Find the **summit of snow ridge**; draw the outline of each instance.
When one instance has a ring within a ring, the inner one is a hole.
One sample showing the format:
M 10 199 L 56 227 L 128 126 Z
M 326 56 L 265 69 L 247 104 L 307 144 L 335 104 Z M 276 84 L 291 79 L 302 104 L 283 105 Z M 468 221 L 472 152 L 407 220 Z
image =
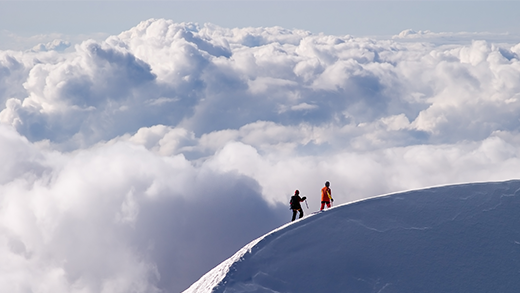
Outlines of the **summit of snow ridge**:
M 255 240 L 209 272 L 183 293 L 278 292 L 411 292 L 511 292 L 520 287 L 519 269 L 520 260 L 520 181 L 514 180 L 503 182 L 479 183 L 446 186 L 386 195 L 339 206 L 286 225 Z

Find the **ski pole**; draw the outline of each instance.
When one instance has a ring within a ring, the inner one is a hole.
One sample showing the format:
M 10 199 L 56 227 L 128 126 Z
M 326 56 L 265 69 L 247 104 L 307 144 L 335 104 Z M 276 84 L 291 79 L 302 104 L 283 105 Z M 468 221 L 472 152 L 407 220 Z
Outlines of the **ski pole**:
M 307 208 L 308 210 L 309 208 L 307 201 L 305 199 L 305 201 Z

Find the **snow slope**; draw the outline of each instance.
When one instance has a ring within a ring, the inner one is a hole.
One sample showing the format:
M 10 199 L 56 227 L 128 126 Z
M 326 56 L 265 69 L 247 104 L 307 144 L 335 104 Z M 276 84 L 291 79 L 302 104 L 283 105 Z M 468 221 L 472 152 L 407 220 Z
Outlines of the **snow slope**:
M 439 187 L 382 196 L 339 206 L 286 225 L 255 240 L 209 272 L 183 293 L 206 292 L 224 293 L 239 292 L 349 292 L 408 293 L 431 292 L 441 293 L 456 292 L 517 292 L 520 287 L 520 180 L 503 182 L 479 183 Z

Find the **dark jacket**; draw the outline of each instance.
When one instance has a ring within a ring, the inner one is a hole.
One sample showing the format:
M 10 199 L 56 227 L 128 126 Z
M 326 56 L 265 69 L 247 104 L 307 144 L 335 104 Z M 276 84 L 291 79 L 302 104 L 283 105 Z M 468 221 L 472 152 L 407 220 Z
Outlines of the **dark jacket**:
M 305 197 L 302 198 L 298 195 L 293 195 L 291 198 L 290 202 L 290 206 L 292 210 L 297 209 L 295 210 L 301 209 L 300 201 L 301 202 L 302 202 L 307 198 Z

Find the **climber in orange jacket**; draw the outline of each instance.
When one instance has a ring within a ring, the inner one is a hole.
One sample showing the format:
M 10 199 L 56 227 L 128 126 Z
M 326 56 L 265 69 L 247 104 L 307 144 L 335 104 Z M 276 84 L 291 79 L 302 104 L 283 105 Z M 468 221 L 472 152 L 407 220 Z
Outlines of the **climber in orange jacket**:
M 320 211 L 324 209 L 325 203 L 329 209 L 331 206 L 331 200 L 332 202 L 334 201 L 331 195 L 331 189 L 329 188 L 330 184 L 328 181 L 326 182 L 325 183 L 325 188 L 324 186 L 321 190 L 321 206 Z

